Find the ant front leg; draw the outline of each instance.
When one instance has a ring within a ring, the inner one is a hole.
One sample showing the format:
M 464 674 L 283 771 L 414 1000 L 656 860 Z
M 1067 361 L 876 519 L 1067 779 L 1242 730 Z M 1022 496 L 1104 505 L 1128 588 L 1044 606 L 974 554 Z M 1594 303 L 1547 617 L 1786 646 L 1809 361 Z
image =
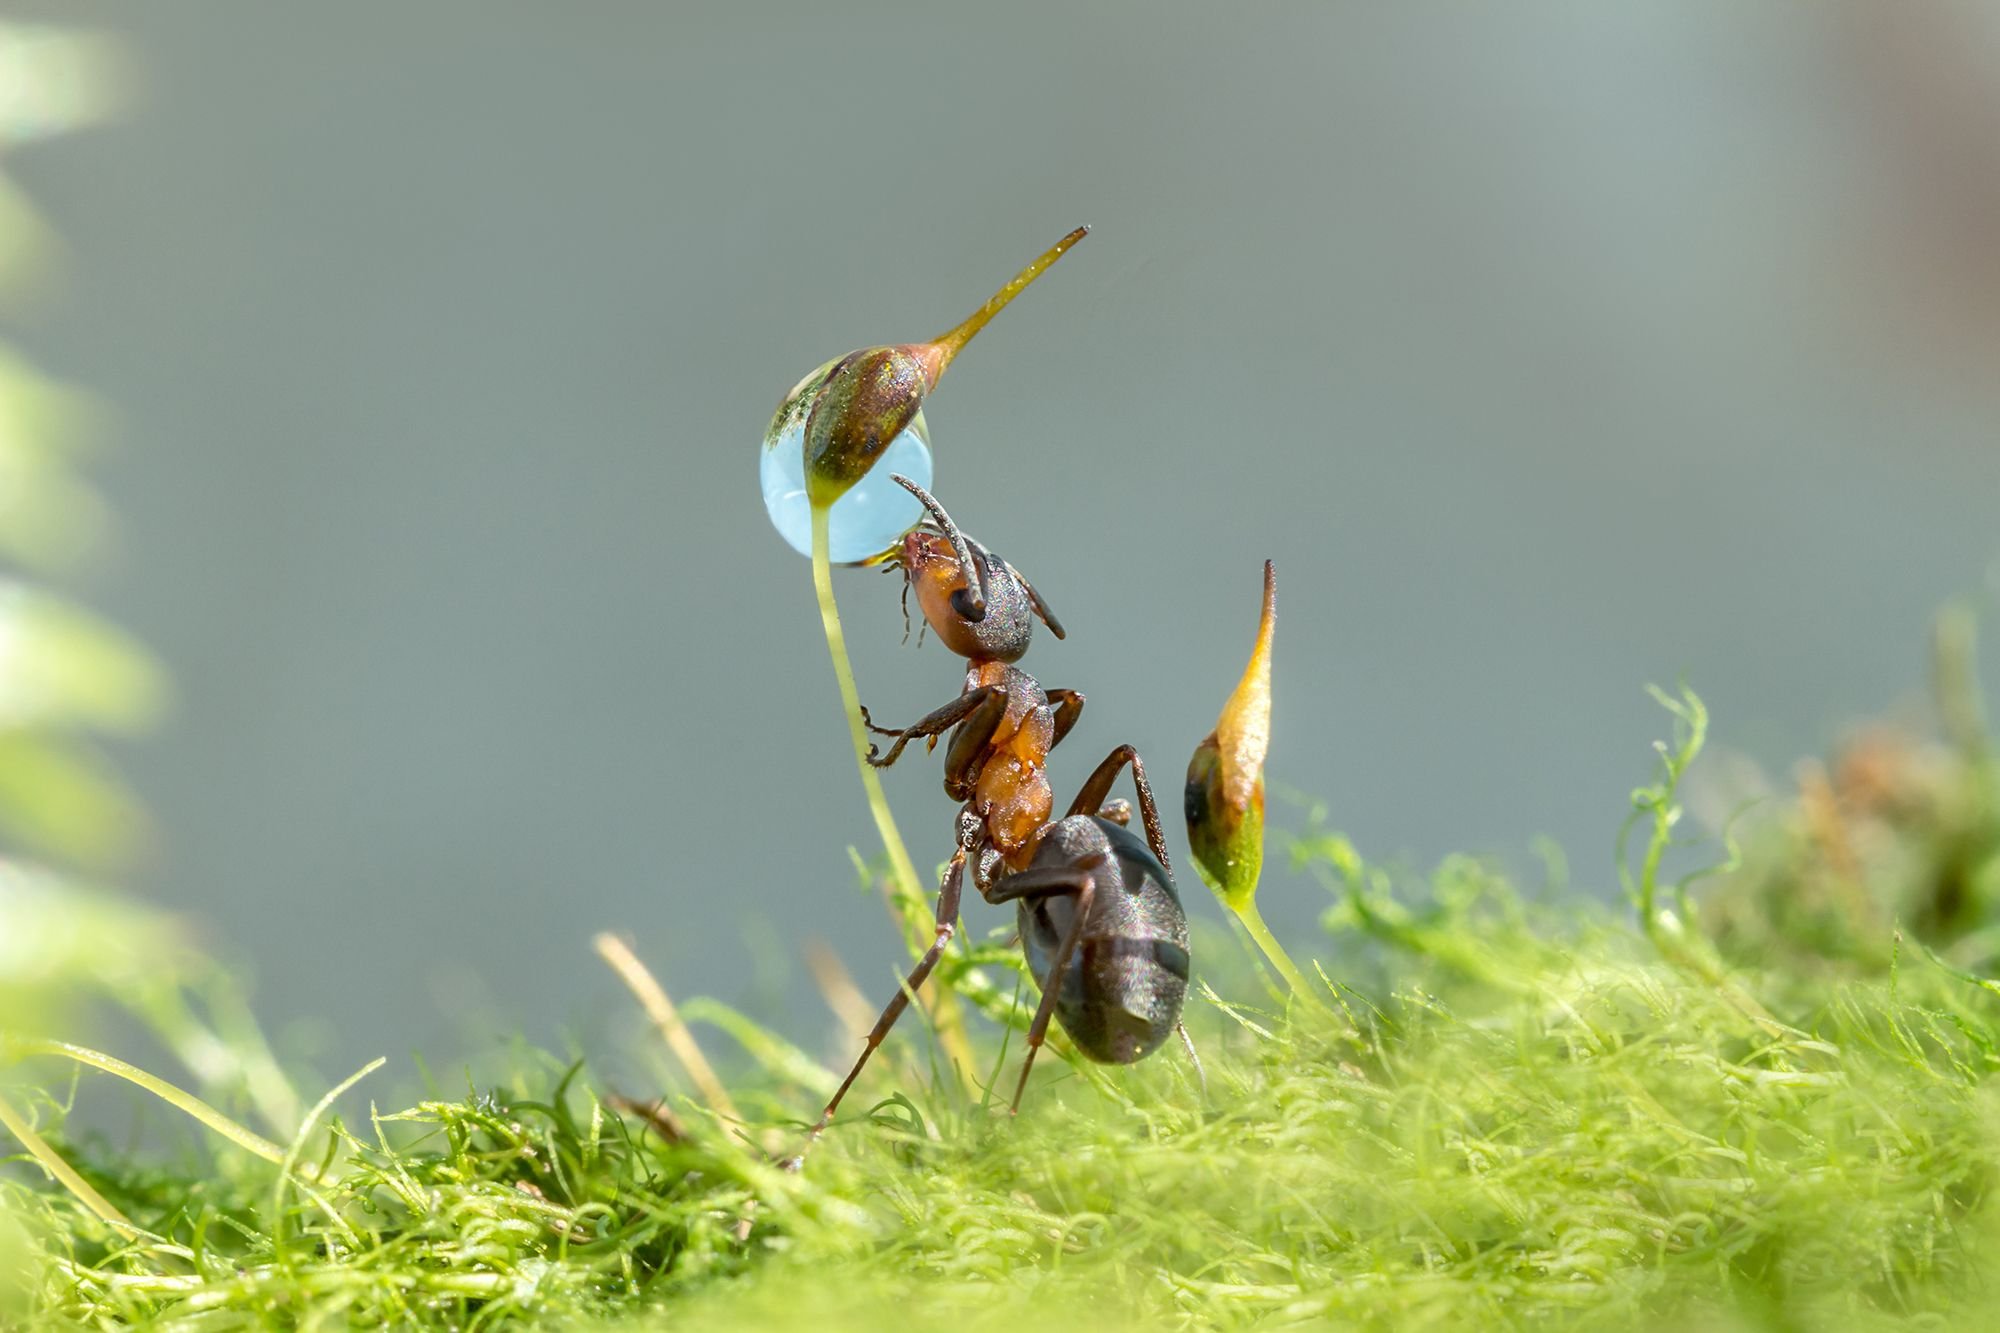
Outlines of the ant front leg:
M 1149 847 L 1162 866 L 1172 873 L 1157 808 L 1140 756 L 1131 745 L 1121 745 L 1107 756 L 1085 782 L 1068 812 L 1071 816 L 1082 814 L 1097 814 L 1104 809 L 1109 790 L 1121 768 L 1130 765 Z M 1113 822 L 1126 822 L 1115 818 Z
M 887 753 L 878 755 L 876 748 L 871 745 L 867 759 L 872 766 L 882 768 L 892 765 L 912 738 L 938 735 L 965 719 L 989 702 L 989 696 L 997 692 L 995 687 L 982 687 L 967 692 L 903 729 L 889 729 L 875 726 L 863 708 L 864 719 L 870 729 L 880 734 L 897 738 Z M 1000 692 L 1002 713 L 1005 705 L 1004 692 Z
M 866 705 L 857 705 L 865 727 L 871 732 L 879 735 L 890 736 L 899 736 L 901 733 L 900 729 L 882 727 L 873 723 L 871 714 Z
M 865 1048 L 826 1106 L 810 1134 L 809 1141 L 816 1141 L 832 1120 L 842 1100 L 870 1058 L 907 1007 L 913 995 L 931 973 L 953 935 L 958 917 L 967 848 L 962 844 L 954 854 L 942 881 L 938 898 L 934 941 L 910 973 L 897 993 L 888 1003 L 868 1036 Z
M 1042 981 L 1042 996 L 1026 1038 L 1026 1051 L 1009 1113 L 1017 1116 L 1032 1066 L 1045 1037 L 1063 981 L 1090 914 L 1095 892 L 1095 878 L 1085 866 L 1062 866 L 1022 871 L 1009 876 L 983 895 L 988 901 L 997 904 L 1029 896 L 1074 896 L 1073 917 Z
M 981 772 L 986 762 L 991 741 L 1007 714 L 1011 701 L 1005 686 L 982 686 L 963 697 L 982 696 L 977 707 L 969 712 L 948 748 L 944 768 L 944 789 L 949 797 L 966 802 L 972 799 Z

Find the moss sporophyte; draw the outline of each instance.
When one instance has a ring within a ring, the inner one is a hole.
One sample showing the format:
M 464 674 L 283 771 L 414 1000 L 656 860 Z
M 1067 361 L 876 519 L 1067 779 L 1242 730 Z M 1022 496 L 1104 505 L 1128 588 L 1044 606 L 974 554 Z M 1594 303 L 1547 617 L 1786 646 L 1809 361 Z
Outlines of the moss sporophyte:
M 1326 1005 L 1264 923 L 1256 903 L 1264 856 L 1265 783 L 1264 768 L 1270 744 L 1272 707 L 1271 660 L 1275 617 L 1276 575 L 1274 562 L 1265 561 L 1261 614 L 1250 660 L 1210 734 L 1197 746 L 1188 767 L 1184 792 L 1184 818 L 1197 871 L 1221 901 L 1233 913 L 1299 999 L 1324 1011 Z
M 834 359 L 800 381 L 780 404 L 765 435 L 760 455 L 760 480 L 770 521 L 793 547 L 809 554 L 822 625 L 864 793 L 889 865 L 892 899 L 921 914 L 923 889 L 875 771 L 867 762 L 868 738 L 831 579 L 832 562 L 855 563 L 880 556 L 923 516 L 921 503 L 877 467 L 886 461 L 924 486 L 931 480 L 931 456 L 922 405 L 959 353 L 993 317 L 1088 233 L 1080 226 L 1050 248 L 952 330 L 926 343 L 865 348 Z M 953 996 L 940 994 L 928 1003 L 948 1058 L 963 1071 L 972 1068 L 972 1055 Z M 919 933 L 929 923 L 912 921 Z

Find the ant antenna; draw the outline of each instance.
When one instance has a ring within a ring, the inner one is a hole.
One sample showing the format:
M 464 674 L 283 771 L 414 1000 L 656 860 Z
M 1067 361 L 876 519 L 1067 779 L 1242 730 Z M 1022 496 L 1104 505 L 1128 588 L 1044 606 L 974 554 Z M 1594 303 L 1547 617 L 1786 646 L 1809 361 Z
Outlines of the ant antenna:
M 952 594 L 952 607 L 969 622 L 982 622 L 986 613 L 986 576 L 982 563 L 974 559 L 970 546 L 939 502 L 926 491 L 908 478 L 899 474 L 892 474 L 891 479 L 914 495 L 930 513 L 954 549 L 965 575 L 966 587 Z
M 1066 638 L 1065 630 L 1037 589 L 1023 576 L 1008 563 L 1010 572 L 1026 591 L 1036 614 L 1040 617 L 1056 639 L 1062 640 Z

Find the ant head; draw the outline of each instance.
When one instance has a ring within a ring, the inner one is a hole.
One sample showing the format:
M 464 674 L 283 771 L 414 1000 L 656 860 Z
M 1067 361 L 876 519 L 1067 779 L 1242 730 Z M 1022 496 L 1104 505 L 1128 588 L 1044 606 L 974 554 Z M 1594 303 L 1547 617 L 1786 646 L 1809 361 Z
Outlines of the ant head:
M 1014 662 L 1026 653 L 1031 638 L 1033 617 L 1039 616 L 1060 639 L 1064 632 L 1034 588 L 1004 560 L 963 536 L 939 503 L 909 479 L 897 475 L 893 479 L 914 494 L 931 513 L 933 522 L 906 534 L 898 559 L 927 623 L 949 650 L 966 659 Z

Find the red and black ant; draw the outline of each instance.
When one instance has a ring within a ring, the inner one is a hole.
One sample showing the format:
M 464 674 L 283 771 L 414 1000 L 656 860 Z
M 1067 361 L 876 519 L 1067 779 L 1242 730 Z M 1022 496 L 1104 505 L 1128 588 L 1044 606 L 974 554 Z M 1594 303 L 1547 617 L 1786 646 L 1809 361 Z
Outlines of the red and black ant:
M 894 740 L 885 754 L 871 748 L 868 761 L 880 768 L 894 763 L 912 738 L 936 739 L 949 728 L 944 791 L 964 804 L 957 817 L 957 844 L 939 889 L 935 939 L 881 1014 L 852 1070 L 828 1103 L 812 1134 L 824 1130 L 850 1087 L 936 964 L 955 932 L 966 863 L 972 861 L 974 886 L 989 904 L 1016 903 L 1022 949 L 1042 992 L 1011 1106 L 1016 1112 L 1052 1013 L 1085 1056 L 1106 1063 L 1132 1063 L 1153 1052 L 1177 1029 L 1189 979 L 1188 933 L 1145 767 L 1133 747 L 1121 744 L 1091 773 L 1063 819 L 1050 821 L 1054 800 L 1046 772 L 1047 755 L 1073 728 L 1086 700 L 1081 692 L 1043 688 L 1019 666 L 1038 617 L 1061 639 L 1064 632 L 1039 594 L 1009 563 L 964 536 L 937 500 L 904 476 L 893 477 L 924 504 L 932 520 L 907 534 L 895 558 L 931 629 L 945 646 L 968 661 L 960 696 L 906 728 L 869 728 Z M 1106 802 L 1112 782 L 1128 764 L 1137 790 L 1146 841 L 1129 832 L 1130 807 L 1122 800 Z

